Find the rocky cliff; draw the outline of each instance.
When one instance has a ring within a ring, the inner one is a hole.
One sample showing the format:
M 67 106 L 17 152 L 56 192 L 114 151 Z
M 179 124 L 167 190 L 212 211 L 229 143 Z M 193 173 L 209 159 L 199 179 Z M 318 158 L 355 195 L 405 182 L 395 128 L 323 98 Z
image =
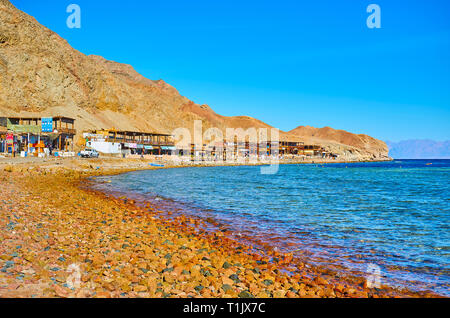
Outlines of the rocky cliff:
M 137 73 L 132 66 L 109 61 L 99 56 L 87 56 L 74 49 L 60 36 L 40 24 L 32 17 L 17 9 L 7 0 L 0 0 L 0 115 L 43 116 L 63 115 L 75 118 L 77 131 L 105 128 L 106 129 L 135 130 L 170 133 L 176 128 L 185 127 L 192 130 L 194 120 L 202 120 L 204 128 L 215 127 L 223 130 L 227 127 L 237 128 L 262 127 L 271 127 L 256 119 L 247 116 L 227 117 L 217 114 L 208 105 L 199 105 L 180 95 L 176 89 L 162 80 L 150 80 Z M 380 143 L 379 147 L 370 150 L 367 143 L 355 144 L 348 150 L 358 154 L 366 154 L 370 157 L 378 157 L 387 155 L 387 149 Z M 339 149 L 341 143 L 322 134 L 317 141 L 332 144 L 339 143 L 335 149 Z M 305 137 L 295 133 L 279 132 L 282 139 Z M 374 144 L 371 138 L 369 144 Z

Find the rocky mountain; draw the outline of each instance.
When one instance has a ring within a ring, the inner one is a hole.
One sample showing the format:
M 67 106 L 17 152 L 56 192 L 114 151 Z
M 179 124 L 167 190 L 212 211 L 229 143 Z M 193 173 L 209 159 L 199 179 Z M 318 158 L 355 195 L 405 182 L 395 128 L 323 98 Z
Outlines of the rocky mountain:
M 36 19 L 17 9 L 7 0 L 0 0 L 0 115 L 13 116 L 53 116 L 60 115 L 76 118 L 76 130 L 80 133 L 85 130 L 100 129 L 136 130 L 166 133 L 171 133 L 175 128 L 184 127 L 192 131 L 194 120 L 201 120 L 204 128 L 216 127 L 224 131 L 226 127 L 246 129 L 250 127 L 258 128 L 271 126 L 251 117 L 245 116 L 228 117 L 217 114 L 207 105 L 199 105 L 180 95 L 176 89 L 162 80 L 150 80 L 137 73 L 132 66 L 109 61 L 99 56 L 87 56 L 74 49 L 59 35 L 38 23 Z M 357 137 L 371 142 L 352 144 L 350 148 L 328 136 L 322 135 L 317 141 L 332 146 L 338 151 L 350 152 L 370 158 L 387 157 L 387 151 L 382 142 L 376 143 L 369 137 Z M 280 132 L 281 139 L 302 139 L 303 135 Z M 373 150 L 368 145 L 377 145 Z
M 385 142 L 363 134 L 355 134 L 342 130 L 337 130 L 330 127 L 317 128 L 309 126 L 300 126 L 288 132 L 289 134 L 301 137 L 305 143 L 314 144 L 320 144 L 330 151 L 338 154 L 350 160 L 365 159 L 369 160 L 386 159 L 388 158 L 388 148 Z
M 109 61 L 99 56 L 87 56 L 74 49 L 62 38 L 55 33 L 41 25 L 32 17 L 18 10 L 8 0 L 0 0 L 0 112 L 8 114 L 63 114 L 76 118 L 77 130 L 93 128 L 109 128 L 165 132 L 168 133 L 179 127 L 191 127 L 194 119 L 203 120 L 205 127 L 234 127 L 237 123 L 243 127 L 268 127 L 263 123 L 249 117 L 226 117 L 218 115 L 206 105 L 199 105 L 180 95 L 176 89 L 161 80 L 150 80 L 137 73 L 132 66 Z
M 394 142 L 386 142 L 389 148 L 389 155 L 396 159 L 450 159 L 450 142 L 449 140 L 441 142 L 430 140 L 404 140 L 406 141 Z

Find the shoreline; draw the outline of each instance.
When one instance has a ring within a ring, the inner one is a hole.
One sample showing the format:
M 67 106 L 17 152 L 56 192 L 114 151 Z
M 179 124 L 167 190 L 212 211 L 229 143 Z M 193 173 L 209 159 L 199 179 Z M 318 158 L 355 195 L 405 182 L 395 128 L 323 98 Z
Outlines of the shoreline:
M 7 263 L 6 274 L 12 270 L 15 275 L 6 275 L 11 281 L 4 288 L 5 272 L 0 272 L 0 296 L 10 297 L 16 294 L 31 298 L 33 289 L 42 283 L 47 287 L 35 292 L 35 297 L 248 297 L 442 297 L 432 292 L 413 292 L 384 286 L 380 289 L 369 289 L 363 278 L 335 277 L 335 273 L 312 267 L 305 263 L 294 262 L 291 255 L 270 252 L 266 255 L 257 255 L 252 252 L 251 247 L 228 238 L 226 232 L 208 233 L 200 229 L 200 221 L 184 216 L 178 216 L 171 220 L 163 218 L 157 206 L 148 203 L 143 207 L 126 198 L 114 198 L 103 193 L 85 189 L 87 178 L 142 170 L 142 167 L 113 167 L 110 162 L 107 168 L 97 169 L 91 165 L 94 161 L 77 161 L 65 159 L 63 164 L 54 165 L 49 161 L 47 166 L 37 168 L 33 165 L 0 167 L 0 178 L 6 185 L 2 192 L 23 194 L 10 199 L 12 206 L 29 207 L 39 207 L 28 216 L 20 208 L 13 211 L 29 221 L 21 223 L 21 235 L 5 232 L 5 245 L 2 249 L 0 267 Z M 76 263 L 83 267 L 81 277 L 81 287 L 73 290 L 64 285 L 69 274 L 64 268 Z M 27 260 L 28 255 L 21 255 L 10 241 L 19 240 L 32 238 L 28 245 L 23 241 L 19 250 L 41 244 L 42 249 L 35 250 L 37 262 Z M 41 224 L 40 230 L 45 228 L 48 238 L 43 238 L 37 227 L 30 235 L 30 226 Z M 53 225 L 54 219 L 46 210 L 54 211 L 64 222 L 58 221 Z M 295 271 L 290 276 L 284 272 L 289 267 Z M 145 169 L 161 169 L 147 165 Z M 2 214 L 9 214 L 2 206 Z M 48 255 L 52 251 L 59 255 Z M 59 233 L 69 234 L 68 238 Z
M 84 188 L 116 198 L 126 198 L 134 201 L 138 205 L 144 208 L 147 204 L 156 206 L 161 210 L 160 217 L 173 219 L 174 216 L 183 216 L 196 219 L 200 221 L 203 230 L 213 232 L 223 232 L 227 237 L 249 246 L 256 251 L 270 252 L 272 256 L 274 251 L 284 254 L 291 254 L 296 261 L 308 266 L 324 269 L 328 272 L 333 272 L 334 276 L 348 277 L 360 285 L 364 284 L 363 279 L 369 275 L 363 266 L 374 261 L 361 259 L 363 262 L 346 258 L 341 260 L 338 256 L 349 252 L 344 246 L 333 245 L 331 250 L 320 244 L 312 245 L 304 244 L 303 239 L 295 241 L 293 237 L 280 235 L 267 235 L 255 233 L 255 227 L 256 221 L 248 223 L 249 219 L 242 219 L 247 225 L 242 228 L 241 222 L 237 224 L 233 221 L 242 217 L 238 214 L 233 216 L 234 220 L 229 222 L 219 217 L 208 207 L 201 207 L 185 202 L 162 196 L 156 192 L 149 196 L 144 193 L 136 192 L 132 190 L 118 189 L 110 186 L 110 175 L 106 175 L 99 178 L 93 178 L 91 185 Z M 421 281 L 416 281 L 384 276 L 383 274 L 382 280 L 385 285 L 397 289 L 404 289 L 416 293 L 423 293 L 432 288 Z M 383 272 L 401 270 L 397 265 L 383 265 Z M 310 247 L 321 249 L 323 254 L 312 253 Z M 140 176 L 139 171 L 125 172 L 132 176 Z M 330 252 L 334 253 L 337 262 L 330 258 Z M 438 291 L 432 290 L 436 295 L 445 296 Z M 151 178 L 151 171 L 145 177 Z M 283 268 L 288 272 L 293 269 Z M 408 268 L 403 269 L 409 273 Z

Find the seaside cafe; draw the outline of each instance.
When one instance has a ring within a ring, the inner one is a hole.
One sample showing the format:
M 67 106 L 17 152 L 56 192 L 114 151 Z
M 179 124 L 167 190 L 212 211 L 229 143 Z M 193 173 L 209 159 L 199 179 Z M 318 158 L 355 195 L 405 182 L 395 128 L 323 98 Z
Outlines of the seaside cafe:
M 44 156 L 56 151 L 57 154 L 63 151 L 73 151 L 73 139 L 76 132 L 74 128 L 74 119 L 67 117 L 57 116 L 59 117 L 0 117 L 0 152 L 9 154 L 16 153 L 25 156 L 29 155 L 38 156 Z
M 171 154 L 176 150 L 172 136 L 167 134 L 131 131 L 120 131 L 113 129 L 108 130 L 98 130 L 87 132 L 83 134 L 86 143 L 86 147 L 94 149 L 102 153 L 110 154 L 153 155 L 158 155 Z

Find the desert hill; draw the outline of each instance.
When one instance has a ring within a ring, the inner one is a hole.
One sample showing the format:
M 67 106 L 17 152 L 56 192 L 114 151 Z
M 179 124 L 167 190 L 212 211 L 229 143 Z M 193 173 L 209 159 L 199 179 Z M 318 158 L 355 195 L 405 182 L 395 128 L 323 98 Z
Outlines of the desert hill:
M 322 145 L 326 148 L 335 153 L 349 157 L 363 157 L 367 159 L 374 159 L 388 157 L 388 148 L 385 142 L 363 134 L 355 134 L 342 130 L 337 130 L 330 127 L 317 128 L 309 126 L 300 126 L 288 132 L 290 134 L 300 137 L 306 143 L 318 144 Z
M 102 128 L 106 129 L 133 130 L 170 133 L 176 128 L 185 127 L 192 130 L 194 120 L 201 120 L 204 128 L 215 127 L 223 130 L 227 127 L 238 128 L 261 127 L 270 128 L 271 126 L 251 117 L 245 116 L 228 117 L 217 114 L 207 105 L 200 105 L 179 94 L 175 88 L 161 80 L 150 80 L 136 72 L 132 66 L 107 60 L 102 57 L 93 55 L 87 56 L 74 49 L 59 35 L 38 23 L 36 19 L 17 9 L 7 0 L 0 0 L 0 116 L 53 116 L 60 115 L 75 118 L 77 131 Z M 381 158 L 387 156 L 387 147 L 381 142 L 367 136 L 362 143 L 350 142 L 353 153 L 363 156 Z M 340 149 L 340 145 L 348 145 L 325 134 L 311 140 L 334 148 L 344 154 Z M 289 132 L 280 132 L 281 139 L 304 139 L 303 132 L 295 131 Z M 371 150 L 370 145 L 376 146 Z

